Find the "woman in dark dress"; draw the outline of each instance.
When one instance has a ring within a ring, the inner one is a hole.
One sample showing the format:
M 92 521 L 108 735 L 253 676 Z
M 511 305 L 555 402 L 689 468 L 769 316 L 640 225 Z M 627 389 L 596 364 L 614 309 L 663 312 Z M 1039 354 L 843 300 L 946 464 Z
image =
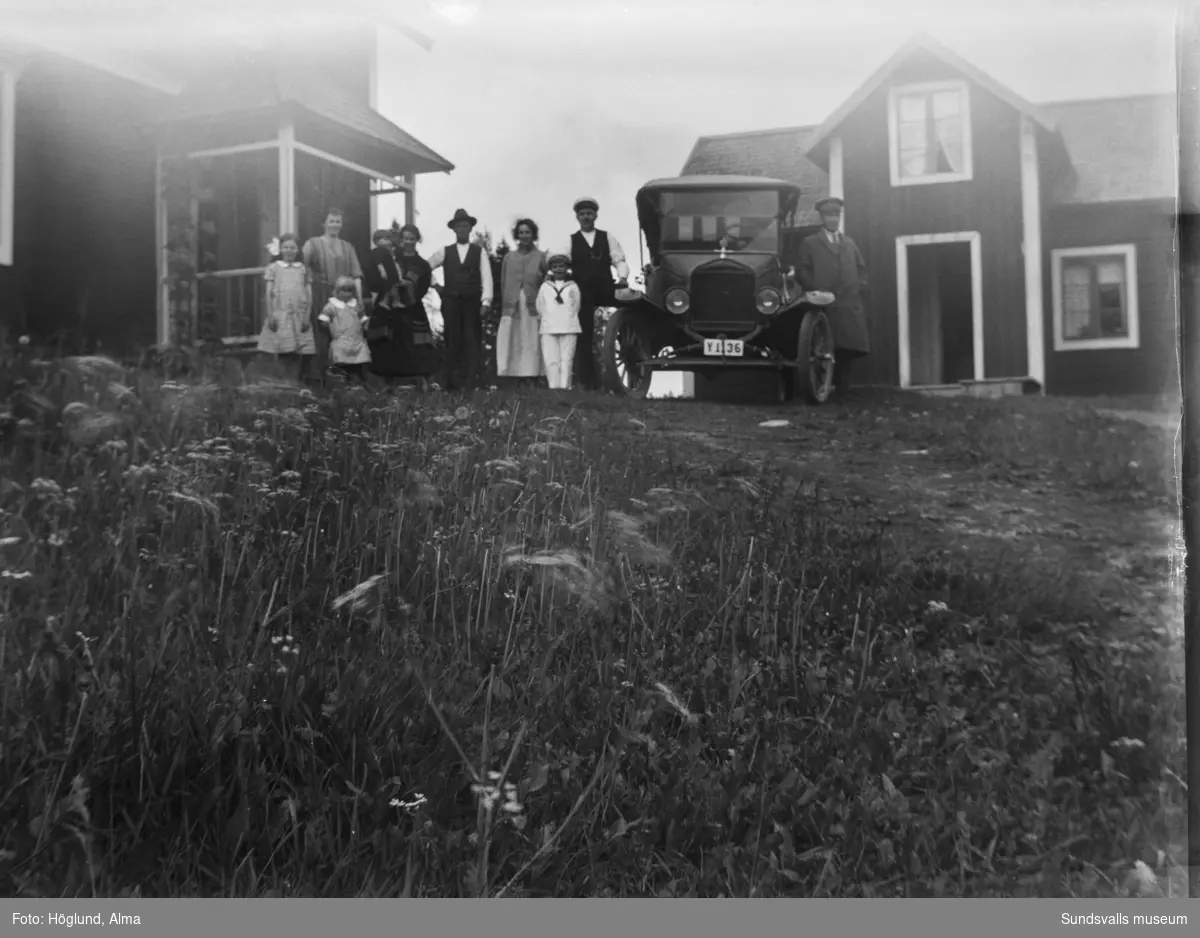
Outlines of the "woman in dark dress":
M 429 265 L 415 250 L 421 236 L 415 225 L 407 224 L 398 231 L 399 248 L 395 256 L 395 266 L 399 276 L 398 289 L 392 291 L 393 302 L 374 309 L 368 331 L 368 341 L 372 358 L 371 371 L 389 380 L 389 384 L 408 378 L 425 379 L 437 372 L 440 364 L 423 301 L 432 283 L 432 271 Z

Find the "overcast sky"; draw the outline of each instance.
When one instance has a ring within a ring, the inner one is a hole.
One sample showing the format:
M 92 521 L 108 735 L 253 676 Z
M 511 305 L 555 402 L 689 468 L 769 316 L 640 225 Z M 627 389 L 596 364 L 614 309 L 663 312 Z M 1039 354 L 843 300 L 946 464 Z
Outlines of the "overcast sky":
M 637 187 L 652 177 L 678 175 L 697 136 L 821 122 L 915 31 L 927 32 L 1017 93 L 1035 102 L 1174 91 L 1174 3 L 1169 0 L 918 0 L 688 0 L 634 0 L 437 0 L 446 15 L 431 13 L 413 21 L 436 41 L 430 53 L 388 30 L 381 35 L 378 106 L 383 114 L 456 165 L 454 173 L 419 176 L 417 204 L 425 254 L 452 238 L 445 225 L 456 208 L 464 207 L 499 235 L 525 214 L 541 225 L 543 248 L 559 245 L 575 228 L 571 204 L 580 194 L 596 197 L 601 207 L 598 226 L 612 231 L 636 262 L 639 239 L 633 200 Z M 403 214 L 402 200 L 381 199 L 381 224 Z

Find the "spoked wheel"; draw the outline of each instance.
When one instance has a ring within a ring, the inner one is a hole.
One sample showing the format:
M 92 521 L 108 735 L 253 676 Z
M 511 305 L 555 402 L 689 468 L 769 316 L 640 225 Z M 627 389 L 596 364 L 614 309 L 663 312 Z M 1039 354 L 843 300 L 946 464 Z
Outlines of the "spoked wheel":
M 639 364 L 655 354 L 644 325 L 638 318 L 634 310 L 626 307 L 617 307 L 606 324 L 603 342 L 603 366 L 605 385 L 614 393 L 636 397 L 644 397 L 649 390 L 653 370 Z
M 834 346 L 832 332 L 828 318 L 823 311 L 811 310 L 805 314 L 800 327 L 798 341 L 796 379 L 806 400 L 812 404 L 822 404 L 829 399 L 833 385 L 834 363 Z

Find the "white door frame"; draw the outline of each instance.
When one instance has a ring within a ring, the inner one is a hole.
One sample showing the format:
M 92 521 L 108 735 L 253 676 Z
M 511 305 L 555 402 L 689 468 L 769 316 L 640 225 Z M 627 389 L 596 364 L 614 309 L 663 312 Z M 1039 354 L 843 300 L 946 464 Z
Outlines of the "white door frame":
M 982 265 L 981 236 L 977 230 L 957 232 L 898 236 L 896 240 L 896 268 L 898 324 L 899 383 L 902 388 L 911 388 L 911 367 L 908 259 L 908 247 L 913 246 L 965 242 L 969 243 L 972 288 L 973 362 L 974 380 L 979 381 L 985 378 L 984 363 Z

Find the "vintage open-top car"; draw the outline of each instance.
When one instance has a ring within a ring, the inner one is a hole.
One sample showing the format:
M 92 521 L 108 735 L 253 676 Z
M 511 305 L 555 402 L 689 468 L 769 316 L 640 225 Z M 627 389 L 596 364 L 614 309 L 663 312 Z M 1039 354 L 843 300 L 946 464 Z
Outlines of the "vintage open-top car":
M 783 224 L 794 212 L 802 190 L 790 182 L 763 177 L 700 175 L 652 180 L 636 193 L 639 223 L 651 256 L 644 292 L 618 290 L 617 305 L 606 326 L 603 345 L 603 365 L 607 387 L 618 393 L 645 395 L 654 371 L 690 371 L 707 378 L 724 369 L 754 368 L 772 371 L 777 401 L 789 401 L 798 390 L 811 404 L 827 401 L 832 389 L 834 357 L 833 334 L 824 307 L 835 299 L 831 294 L 803 293 L 793 269 L 783 258 Z

